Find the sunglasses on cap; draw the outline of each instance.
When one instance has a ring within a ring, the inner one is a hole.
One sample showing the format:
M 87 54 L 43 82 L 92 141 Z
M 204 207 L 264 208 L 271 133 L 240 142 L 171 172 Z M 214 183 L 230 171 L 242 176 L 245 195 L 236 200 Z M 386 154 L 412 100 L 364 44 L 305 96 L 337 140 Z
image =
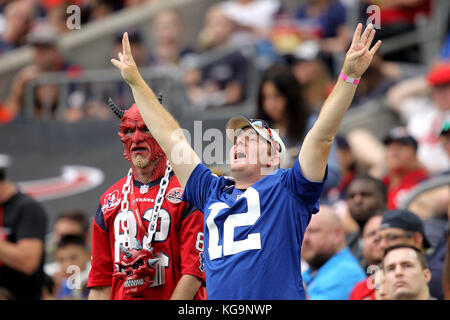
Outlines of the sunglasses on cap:
M 261 119 L 249 119 L 249 122 L 254 126 L 258 127 L 258 128 L 267 130 L 269 137 L 269 143 L 270 141 L 272 147 L 275 151 L 278 156 L 280 151 L 281 153 L 281 146 L 276 142 L 274 138 L 270 127 L 266 121 Z

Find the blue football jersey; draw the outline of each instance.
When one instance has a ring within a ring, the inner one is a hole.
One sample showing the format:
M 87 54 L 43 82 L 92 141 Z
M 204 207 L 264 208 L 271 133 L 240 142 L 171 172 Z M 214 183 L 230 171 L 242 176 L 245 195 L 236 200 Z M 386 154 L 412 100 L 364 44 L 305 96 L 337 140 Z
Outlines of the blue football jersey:
M 235 188 L 233 180 L 225 177 L 216 177 L 204 164 L 199 164 L 191 174 L 185 188 L 183 198 L 197 207 L 204 213 L 205 220 L 204 231 L 204 245 L 206 286 L 209 299 L 305 299 L 301 275 L 301 247 L 304 233 L 312 215 L 319 210 L 319 199 L 326 178 L 321 182 L 311 182 L 303 176 L 297 159 L 291 169 L 280 169 L 261 179 L 245 190 Z

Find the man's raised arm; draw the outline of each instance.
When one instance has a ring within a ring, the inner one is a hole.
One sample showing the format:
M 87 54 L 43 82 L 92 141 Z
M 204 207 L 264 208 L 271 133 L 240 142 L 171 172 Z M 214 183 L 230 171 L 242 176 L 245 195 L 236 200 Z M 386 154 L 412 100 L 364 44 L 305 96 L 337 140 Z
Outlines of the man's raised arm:
M 353 99 L 356 89 L 356 84 L 350 83 L 351 78 L 359 79 L 369 66 L 375 53 L 381 45 L 381 41 L 379 41 L 370 49 L 375 33 L 373 27 L 370 23 L 362 34 L 362 24 L 358 24 L 354 34 L 351 46 L 347 53 L 341 75 L 331 93 L 324 103 L 318 117 L 316 122 L 306 136 L 299 154 L 299 161 L 304 177 L 311 181 L 322 181 L 324 178 L 326 166 L 333 141 L 342 120 Z M 347 82 L 342 79 L 347 77 Z
M 179 124 L 173 117 L 159 102 L 152 90 L 146 83 L 140 74 L 132 55 L 128 38 L 128 34 L 124 33 L 122 41 L 122 51 L 118 55 L 119 60 L 115 59 L 111 59 L 111 63 L 120 70 L 123 78 L 131 87 L 134 99 L 143 119 L 151 133 L 167 156 L 178 179 L 180 184 L 184 188 L 190 175 L 200 160 L 185 138 L 181 131 Z M 177 157 L 181 152 L 174 152 L 182 150 L 184 158 Z

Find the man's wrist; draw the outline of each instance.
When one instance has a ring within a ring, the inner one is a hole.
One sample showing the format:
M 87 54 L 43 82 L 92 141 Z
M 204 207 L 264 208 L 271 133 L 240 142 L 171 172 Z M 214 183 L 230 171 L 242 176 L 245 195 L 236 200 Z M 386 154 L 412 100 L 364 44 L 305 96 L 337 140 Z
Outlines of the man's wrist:
M 339 78 L 348 83 L 356 85 L 359 84 L 361 78 L 351 74 L 347 75 L 344 71 L 341 71 L 339 77 Z
M 148 85 L 146 83 L 145 81 L 139 73 L 136 79 L 131 86 L 134 87 L 138 88 L 142 88 Z

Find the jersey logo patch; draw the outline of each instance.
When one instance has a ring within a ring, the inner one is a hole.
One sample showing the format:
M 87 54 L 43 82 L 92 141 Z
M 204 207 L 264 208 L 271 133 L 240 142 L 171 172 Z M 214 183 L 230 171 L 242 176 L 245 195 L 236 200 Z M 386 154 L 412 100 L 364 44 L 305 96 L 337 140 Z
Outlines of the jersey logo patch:
M 104 212 L 109 211 L 115 209 L 120 203 L 119 192 L 120 191 L 116 190 L 107 195 L 104 199 L 104 203 L 102 207 L 102 211 Z
M 167 192 L 166 197 L 171 203 L 176 204 L 181 202 L 182 200 L 182 188 L 180 187 L 176 187 L 171 189 Z

